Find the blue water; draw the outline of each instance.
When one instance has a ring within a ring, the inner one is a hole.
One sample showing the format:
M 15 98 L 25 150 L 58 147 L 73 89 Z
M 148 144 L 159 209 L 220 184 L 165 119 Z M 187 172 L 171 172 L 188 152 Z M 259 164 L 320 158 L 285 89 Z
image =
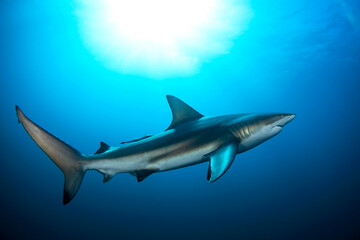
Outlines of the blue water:
M 354 0 L 307 1 L 251 0 L 250 4 L 254 14 L 245 32 L 236 38 L 229 52 L 203 64 L 198 72 L 192 76 L 155 80 L 148 77 L 119 73 L 106 67 L 88 50 L 79 34 L 78 20 L 75 16 L 72 1 L 25 1 L 3 0 L 0 4 L 0 107 L 1 111 L 0 132 L 1 141 L 0 184 L 1 239 L 242 239 L 360 239 L 360 158 L 359 145 L 360 93 L 360 3 Z M 102 184 L 102 175 L 94 171 L 87 172 L 78 194 L 70 204 L 62 206 L 63 174 L 36 145 L 17 122 L 14 106 L 18 105 L 35 122 L 84 153 L 94 153 L 102 141 L 114 146 L 124 141 L 163 131 L 171 121 L 171 114 L 165 98 L 166 93 L 175 95 L 206 116 L 253 112 L 294 112 L 298 116 L 277 136 L 252 150 L 239 155 L 227 173 L 214 184 L 206 182 L 207 164 L 152 175 L 139 184 L 130 174 L 118 174 L 108 183 Z

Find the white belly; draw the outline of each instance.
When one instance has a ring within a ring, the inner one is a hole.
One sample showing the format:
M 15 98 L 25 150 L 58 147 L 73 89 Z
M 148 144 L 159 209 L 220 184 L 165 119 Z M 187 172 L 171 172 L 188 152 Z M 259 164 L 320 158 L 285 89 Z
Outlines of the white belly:
M 195 149 L 169 157 L 164 157 L 163 159 L 153 162 L 149 161 L 147 168 L 153 169 L 157 169 L 160 171 L 165 171 L 184 167 L 196 164 L 198 164 L 207 160 L 207 158 L 203 156 L 209 153 L 210 153 L 218 148 L 218 144 L 212 143 L 211 143 Z

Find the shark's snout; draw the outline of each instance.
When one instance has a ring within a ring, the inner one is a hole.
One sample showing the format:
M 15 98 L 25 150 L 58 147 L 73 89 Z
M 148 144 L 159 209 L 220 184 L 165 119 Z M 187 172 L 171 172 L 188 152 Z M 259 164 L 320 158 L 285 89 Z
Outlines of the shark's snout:
M 280 118 L 276 123 L 276 126 L 282 127 L 284 126 L 294 119 L 296 115 L 294 114 L 282 114 L 281 113 Z

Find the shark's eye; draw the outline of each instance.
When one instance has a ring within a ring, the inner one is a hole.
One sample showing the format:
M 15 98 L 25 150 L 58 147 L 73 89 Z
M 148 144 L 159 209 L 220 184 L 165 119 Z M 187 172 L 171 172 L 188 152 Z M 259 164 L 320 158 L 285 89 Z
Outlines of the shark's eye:
M 221 54 L 226 53 L 231 45 L 232 40 L 244 31 L 252 15 L 251 10 L 244 1 L 222 0 L 151 0 L 105 0 L 99 1 L 77 0 L 77 15 L 81 32 L 85 42 L 97 59 L 101 60 L 105 65 L 120 72 L 157 78 L 162 78 L 183 75 L 190 75 L 196 72 L 201 63 Z

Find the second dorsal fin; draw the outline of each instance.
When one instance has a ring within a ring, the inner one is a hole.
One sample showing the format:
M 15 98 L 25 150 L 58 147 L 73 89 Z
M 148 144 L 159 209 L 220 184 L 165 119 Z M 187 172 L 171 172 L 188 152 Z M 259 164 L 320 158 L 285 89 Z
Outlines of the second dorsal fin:
M 110 149 L 110 146 L 107 144 L 103 142 L 100 142 L 100 148 L 93 154 L 100 154 L 105 152 Z
M 169 95 L 166 95 L 167 99 L 172 112 L 173 118 L 173 119 L 170 125 L 167 130 L 172 129 L 176 127 L 180 124 L 189 121 L 199 119 L 203 117 L 203 115 L 198 112 L 188 105 L 179 99 L 173 96 Z

